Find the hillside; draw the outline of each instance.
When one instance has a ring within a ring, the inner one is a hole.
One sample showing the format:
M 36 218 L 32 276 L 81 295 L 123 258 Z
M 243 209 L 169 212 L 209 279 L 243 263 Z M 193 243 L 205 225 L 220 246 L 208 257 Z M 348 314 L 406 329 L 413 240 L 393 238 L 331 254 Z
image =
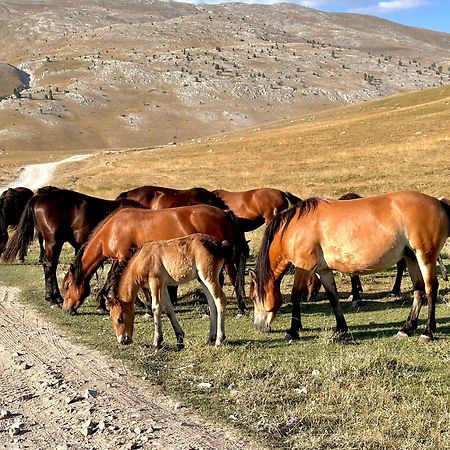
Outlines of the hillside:
M 296 117 L 303 113 L 379 98 L 401 92 L 447 84 L 450 80 L 450 35 L 403 26 L 370 16 L 346 14 L 329 14 L 290 4 L 262 5 L 229 4 L 225 5 L 194 5 L 175 2 L 145 1 L 109 2 L 98 0 L 81 2 L 54 0 L 44 2 L 5 0 L 0 2 L 0 39 L 3 44 L 0 53 L 0 61 L 12 65 L 30 75 L 30 88 L 24 91 L 22 99 L 9 98 L 0 102 L 1 146 L 6 151 L 44 151 L 49 152 L 144 147 L 182 141 L 268 122 Z
M 329 110 L 259 127 L 215 136 L 192 143 L 116 153 L 101 154 L 75 165 L 66 166 L 54 183 L 112 198 L 124 190 L 138 185 L 151 184 L 184 188 L 199 185 L 211 188 L 225 188 L 233 190 L 248 189 L 265 185 L 288 190 L 304 198 L 314 195 L 335 196 L 351 191 L 366 195 L 402 189 L 414 189 L 438 196 L 450 196 L 450 85 L 423 91 L 403 94 L 372 102 Z

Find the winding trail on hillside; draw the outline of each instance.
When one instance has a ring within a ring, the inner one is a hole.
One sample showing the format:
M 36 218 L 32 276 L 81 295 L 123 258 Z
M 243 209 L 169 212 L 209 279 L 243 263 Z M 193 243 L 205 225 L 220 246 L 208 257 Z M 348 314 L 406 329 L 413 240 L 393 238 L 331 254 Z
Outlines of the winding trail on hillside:
M 24 166 L 18 178 L 14 181 L 5 186 L 0 186 L 0 193 L 10 188 L 18 187 L 20 186 L 27 187 L 32 190 L 35 190 L 49 183 L 59 165 L 69 163 L 80 161 L 89 157 L 93 154 L 86 154 L 84 155 L 75 155 L 62 160 L 48 163 L 34 164 Z
M 0 443 L 3 448 L 20 448 L 25 444 L 27 448 L 78 449 L 147 449 L 248 450 L 262 448 L 232 430 L 205 421 L 162 394 L 159 388 L 135 376 L 124 362 L 104 356 L 99 352 L 69 341 L 58 328 L 28 306 L 20 301 L 20 289 L 0 285 Z

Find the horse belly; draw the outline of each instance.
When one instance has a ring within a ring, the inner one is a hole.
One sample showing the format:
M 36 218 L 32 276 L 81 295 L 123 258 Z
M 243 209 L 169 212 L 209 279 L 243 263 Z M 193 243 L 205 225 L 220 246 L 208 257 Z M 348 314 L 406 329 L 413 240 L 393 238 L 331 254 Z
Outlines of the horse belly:
M 338 246 L 327 246 L 322 248 L 323 252 L 323 261 L 327 268 L 350 274 L 365 274 L 377 272 L 394 265 L 403 257 L 406 244 L 402 238 L 393 238 L 386 237 L 376 240 L 367 239 L 363 244 L 358 242 L 345 242 Z
M 178 285 L 186 283 L 193 280 L 197 278 L 197 271 L 195 265 L 192 261 L 184 258 L 179 258 L 179 259 L 170 261 L 169 265 L 164 263 L 167 274 L 168 282 L 169 285 Z

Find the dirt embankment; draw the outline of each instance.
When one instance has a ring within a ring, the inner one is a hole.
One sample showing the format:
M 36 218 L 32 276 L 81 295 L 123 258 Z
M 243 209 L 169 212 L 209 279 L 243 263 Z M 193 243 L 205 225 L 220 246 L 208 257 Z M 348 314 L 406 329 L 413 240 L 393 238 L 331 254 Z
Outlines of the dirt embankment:
M 190 413 L 178 403 L 162 395 L 158 388 L 136 377 L 122 362 L 113 360 L 83 346 L 73 344 L 51 324 L 19 301 L 19 289 L 0 287 L 0 448 L 65 449 L 213 449 L 230 450 L 262 448 L 240 437 L 237 433 L 209 423 Z

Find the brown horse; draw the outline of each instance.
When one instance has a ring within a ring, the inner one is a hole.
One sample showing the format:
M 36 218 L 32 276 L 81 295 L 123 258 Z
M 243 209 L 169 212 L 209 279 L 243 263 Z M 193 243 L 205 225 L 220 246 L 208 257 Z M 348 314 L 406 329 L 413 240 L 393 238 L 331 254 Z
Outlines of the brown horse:
M 144 208 L 138 203 L 128 199 L 116 200 L 107 200 L 94 197 L 70 190 L 49 188 L 33 196 L 28 202 L 24 210 L 15 234 L 10 239 L 3 255 L 3 260 L 10 263 L 18 254 L 20 259 L 24 259 L 28 248 L 34 237 L 35 228 L 42 237 L 45 244 L 44 256 L 42 260 L 45 279 L 45 299 L 52 305 L 60 305 L 63 300 L 60 294 L 56 276 L 56 271 L 63 244 L 67 242 L 77 251 L 86 240 L 95 226 L 113 211 L 121 207 Z
M 153 241 L 146 244 L 134 254 L 123 270 L 117 265 L 113 290 L 113 297 L 110 301 L 110 315 L 119 343 L 128 344 L 132 342 L 132 338 L 134 326 L 134 303 L 138 290 L 143 287 L 150 286 L 155 330 L 153 345 L 156 349 L 162 346 L 163 338 L 161 320 L 161 308 L 165 310 L 172 324 L 177 340 L 177 348 L 184 348 L 184 333 L 176 318 L 167 289 L 168 285 L 179 285 L 193 280 L 198 279 L 208 300 L 210 311 L 210 325 L 209 340 L 210 344 L 220 345 L 225 338 L 225 317 L 226 297 L 222 289 L 219 279 L 225 260 L 230 256 L 231 248 L 228 242 L 218 240 L 214 237 L 198 233 L 166 241 Z
M 184 190 L 157 186 L 142 186 L 128 191 L 122 192 L 116 199 L 121 199 L 125 198 L 137 201 L 145 207 L 149 209 L 161 209 L 185 206 L 191 206 L 200 204 L 204 204 L 217 207 L 221 209 L 228 209 L 227 205 L 218 197 L 213 193 L 204 188 L 198 187 Z
M 298 203 L 301 199 L 290 193 L 271 188 L 260 188 L 251 190 L 239 192 L 234 192 L 221 189 L 211 191 L 217 196 L 230 208 L 239 219 L 244 219 L 247 221 L 244 231 L 246 232 L 253 231 L 265 223 L 269 222 L 278 213 L 285 210 L 289 207 Z
M 359 275 L 351 275 L 351 289 L 352 309 L 356 308 L 362 305 L 362 299 L 360 293 L 363 292 L 361 281 Z M 396 296 L 400 294 L 403 275 L 407 266 L 405 259 L 403 258 L 395 264 L 397 268 L 395 281 L 390 293 L 391 295 Z M 306 301 L 315 301 L 322 284 L 317 274 L 313 274 L 308 284 L 307 295 Z M 442 276 L 445 281 L 448 281 L 448 272 L 440 256 L 439 255 L 437 262 L 439 266 Z M 339 197 L 339 200 L 352 200 L 362 198 L 360 195 L 353 193 L 349 193 Z M 293 303 L 300 300 L 298 298 L 298 293 L 293 291 L 291 297 Z M 440 200 L 450 204 L 448 200 L 444 199 Z M 294 280 L 294 286 L 296 284 Z
M 425 291 L 428 302 L 428 316 L 425 330 L 421 337 L 423 341 L 430 341 L 436 328 L 435 308 L 438 286 L 436 275 L 436 260 L 450 232 L 450 206 L 428 195 L 410 191 L 403 191 L 379 196 L 345 201 L 328 201 L 315 198 L 304 201 L 296 207 L 279 214 L 267 227 L 257 261 L 256 272 L 252 272 L 251 293 L 255 308 L 255 327 L 262 331 L 270 331 L 270 325 L 282 303 L 280 282 L 290 262 L 297 268 L 297 288 L 304 296 L 309 278 L 313 272 L 319 273 L 336 317 L 338 334 L 347 332 L 347 325 L 339 303 L 333 270 L 353 274 L 373 273 L 389 267 L 404 257 L 414 286 L 414 299 L 410 314 L 397 336 L 408 337 L 417 327 L 423 291 Z M 299 324 L 293 319 L 288 335 L 293 338 L 298 338 Z
M 227 240 L 233 248 L 233 258 L 225 263 L 226 270 L 236 288 L 239 308 L 245 310 L 245 296 L 244 281 L 245 265 L 249 250 L 244 234 L 237 225 L 234 214 L 206 205 L 196 205 L 184 207 L 165 209 L 154 211 L 145 209 L 141 210 L 124 210 L 118 211 L 105 220 L 95 229 L 87 243 L 78 252 L 74 264 L 70 266 L 64 280 L 64 301 L 63 308 L 66 312 L 74 313 L 89 294 L 89 281 L 96 270 L 105 259 L 110 258 L 117 261 L 124 261 L 132 248 L 140 248 L 149 241 L 171 239 L 195 233 L 203 233 L 214 237 L 220 240 Z
M 29 199 L 33 196 L 33 192 L 29 189 L 25 187 L 19 187 L 15 188 L 10 188 L 3 192 L 0 197 L 0 257 L 5 249 L 9 238 L 8 231 L 8 227 L 11 226 L 15 228 L 19 223 L 21 215 Z

